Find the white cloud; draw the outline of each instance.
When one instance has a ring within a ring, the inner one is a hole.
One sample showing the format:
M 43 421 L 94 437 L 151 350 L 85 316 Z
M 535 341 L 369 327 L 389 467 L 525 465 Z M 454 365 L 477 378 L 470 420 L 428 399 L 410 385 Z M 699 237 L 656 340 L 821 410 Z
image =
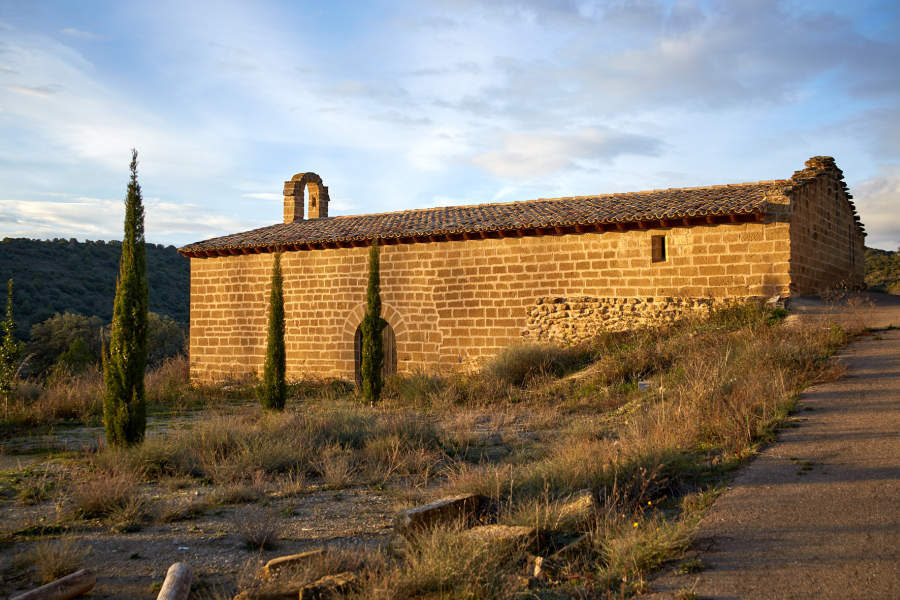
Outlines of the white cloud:
M 6 77 L 7 89 L 16 93 L 5 95 L 3 109 L 21 127 L 27 127 L 33 138 L 64 156 L 68 162 L 120 170 L 129 148 L 138 147 L 143 155 L 154 157 L 146 164 L 149 174 L 163 167 L 168 177 L 212 177 L 233 167 L 217 134 L 198 123 L 189 131 L 182 130 L 157 113 L 145 109 L 127 90 L 111 87 L 102 81 L 93 65 L 72 48 L 46 37 L 13 31 L 3 43 L 3 55 L 12 72 Z
M 892 250 L 900 249 L 900 165 L 894 165 L 883 169 L 879 175 L 855 185 L 851 190 L 862 221 L 867 231 L 866 246 Z
M 660 143 L 656 140 L 643 136 L 596 129 L 586 129 L 570 133 L 544 132 L 514 132 L 501 134 L 501 148 L 483 153 L 473 158 L 473 163 L 500 177 L 540 177 L 563 170 L 594 165 L 599 162 L 607 162 L 623 154 L 634 154 L 653 155 L 659 153 Z
M 80 30 L 76 28 L 70 28 L 65 28 L 61 30 L 61 33 L 71 37 L 86 40 L 94 40 L 103 39 L 103 37 L 97 34 L 87 31 Z
M 14 200 L 0 199 L 0 222 L 4 223 L 4 237 L 52 238 L 57 237 L 91 239 L 121 239 L 123 233 L 124 201 L 78 196 L 68 200 L 56 201 Z M 264 224 L 221 215 L 195 204 L 176 204 L 152 198 L 145 200 L 145 237 L 151 242 L 176 241 L 184 243 L 255 228 Z
M 264 200 L 275 200 L 282 201 L 284 197 L 280 194 L 261 192 L 256 192 L 254 193 L 248 193 L 242 194 L 242 197 L 246 198 Z

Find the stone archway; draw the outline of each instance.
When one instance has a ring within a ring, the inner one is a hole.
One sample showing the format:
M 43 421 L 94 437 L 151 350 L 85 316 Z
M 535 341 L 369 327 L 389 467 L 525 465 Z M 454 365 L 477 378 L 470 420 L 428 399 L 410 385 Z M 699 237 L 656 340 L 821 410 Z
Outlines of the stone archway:
M 341 376 L 348 378 L 355 377 L 357 360 L 356 343 L 357 331 L 365 314 L 366 304 L 359 304 L 350 311 L 341 328 L 341 340 L 337 349 L 339 353 L 338 362 Z M 382 304 L 382 317 L 387 323 L 393 335 L 393 361 L 392 372 L 396 372 L 400 366 L 399 356 L 402 352 L 407 342 L 408 331 L 406 323 L 398 311 L 388 304 Z

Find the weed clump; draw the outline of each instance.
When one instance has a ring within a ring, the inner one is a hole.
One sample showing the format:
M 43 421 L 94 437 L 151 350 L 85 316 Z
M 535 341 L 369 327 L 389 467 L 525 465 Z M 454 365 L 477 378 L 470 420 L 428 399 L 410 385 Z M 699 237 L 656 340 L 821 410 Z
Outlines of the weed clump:
M 589 362 L 591 355 L 586 348 L 570 348 L 545 344 L 530 344 L 509 347 L 485 365 L 483 372 L 488 375 L 507 385 L 522 386 L 531 381 L 548 376 L 558 377 L 585 366 Z
M 42 584 L 49 583 L 83 568 L 85 559 L 90 552 L 90 548 L 86 547 L 73 538 L 68 536 L 55 539 L 38 541 L 32 548 L 19 557 L 19 561 L 25 565 L 33 568 L 36 580 Z

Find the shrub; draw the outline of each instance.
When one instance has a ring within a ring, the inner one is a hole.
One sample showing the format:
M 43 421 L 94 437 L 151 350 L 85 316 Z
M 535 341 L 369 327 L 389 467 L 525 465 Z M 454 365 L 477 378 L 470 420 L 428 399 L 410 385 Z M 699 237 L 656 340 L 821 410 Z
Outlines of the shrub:
M 21 346 L 14 335 L 16 324 L 13 315 L 13 279 L 8 279 L 5 318 L 0 325 L 2 329 L 2 340 L 0 340 L 0 394 L 4 402 L 4 416 L 8 418 L 9 410 L 9 405 L 15 389 L 15 380 Z
M 119 275 L 117 281 L 108 352 L 104 353 L 103 360 L 105 389 L 104 404 L 104 420 L 107 442 L 111 445 L 133 445 L 143 440 L 146 424 L 146 413 L 144 379 L 147 360 L 148 308 L 148 291 L 144 226 L 144 210 L 142 205 L 141 190 L 137 180 L 137 151 L 132 149 L 131 174 L 125 205 L 126 210 Z
M 84 518 L 105 518 L 126 508 L 132 501 L 137 491 L 137 482 L 133 476 L 126 472 L 115 473 L 105 472 L 97 472 L 88 479 L 76 484 L 71 491 L 70 497 L 75 515 Z
M 270 549 L 274 547 L 277 540 L 279 527 L 278 520 L 272 512 L 257 506 L 250 506 L 233 514 L 231 519 L 239 538 L 243 542 L 247 549 L 258 551 Z
M 191 520 L 200 516 L 209 509 L 209 504 L 203 500 L 187 498 L 183 498 L 172 501 L 165 504 L 159 514 L 159 521 L 163 523 L 171 523 L 180 521 Z
M 152 312 L 148 312 L 148 355 L 147 362 L 150 367 L 154 367 L 167 360 L 182 355 L 185 351 L 186 334 L 185 327 L 167 315 L 162 315 Z
M 360 327 L 362 332 L 361 365 L 360 369 L 362 393 L 365 400 L 372 405 L 380 400 L 383 386 L 383 366 L 384 358 L 382 332 L 386 324 L 381 315 L 380 280 L 379 247 L 376 240 L 370 248 L 369 257 L 366 305 L 366 311 Z
M 148 371 L 145 378 L 146 397 L 149 404 L 175 406 L 182 406 L 195 395 L 189 381 L 189 363 L 187 357 L 183 355 L 177 355 L 163 360 L 154 368 Z
M 102 415 L 104 389 L 101 371 L 95 364 L 80 373 L 75 375 L 58 373 L 47 380 L 36 399 L 25 406 L 29 414 L 26 420 L 34 423 L 61 420 L 80 420 L 87 423 Z
M 267 346 L 262 385 L 260 392 L 260 402 L 263 408 L 274 410 L 283 410 L 286 399 L 286 382 L 285 378 L 286 368 L 284 298 L 281 265 L 281 252 L 275 252 L 273 261 L 270 296 L 269 297 Z
M 586 350 L 579 348 L 568 348 L 551 345 L 528 344 L 509 347 L 487 363 L 483 370 L 487 374 L 509 385 L 521 386 L 534 379 L 545 376 L 558 377 L 584 366 L 588 363 L 590 355 Z
M 37 580 L 43 584 L 49 583 L 76 571 L 84 567 L 84 561 L 90 549 L 84 546 L 71 537 L 64 537 L 54 540 L 40 540 L 23 556 L 25 562 L 33 566 Z
M 95 316 L 90 317 L 67 312 L 62 314 L 58 313 L 42 322 L 32 326 L 25 351 L 29 358 L 25 369 L 29 376 L 45 377 L 62 356 L 77 343 L 84 346 L 77 350 L 78 360 L 87 363 L 99 363 L 101 356 L 101 340 L 102 322 L 100 318 Z

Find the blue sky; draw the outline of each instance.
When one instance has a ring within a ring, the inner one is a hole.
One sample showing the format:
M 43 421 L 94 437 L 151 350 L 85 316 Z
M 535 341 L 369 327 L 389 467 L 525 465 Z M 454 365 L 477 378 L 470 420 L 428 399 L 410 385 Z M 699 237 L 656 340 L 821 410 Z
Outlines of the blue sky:
M 138 148 L 149 241 L 177 245 L 281 221 L 282 183 L 296 172 L 315 171 L 330 188 L 332 214 L 379 212 L 410 208 L 788 178 L 810 155 L 833 155 L 844 172 L 869 234 L 867 245 L 896 250 L 900 241 L 900 5 L 896 1 L 780 2 L 772 0 L 591 2 L 436 0 L 429 2 L 51 2 L 0 0 L 0 237 L 120 239 L 130 148 Z

